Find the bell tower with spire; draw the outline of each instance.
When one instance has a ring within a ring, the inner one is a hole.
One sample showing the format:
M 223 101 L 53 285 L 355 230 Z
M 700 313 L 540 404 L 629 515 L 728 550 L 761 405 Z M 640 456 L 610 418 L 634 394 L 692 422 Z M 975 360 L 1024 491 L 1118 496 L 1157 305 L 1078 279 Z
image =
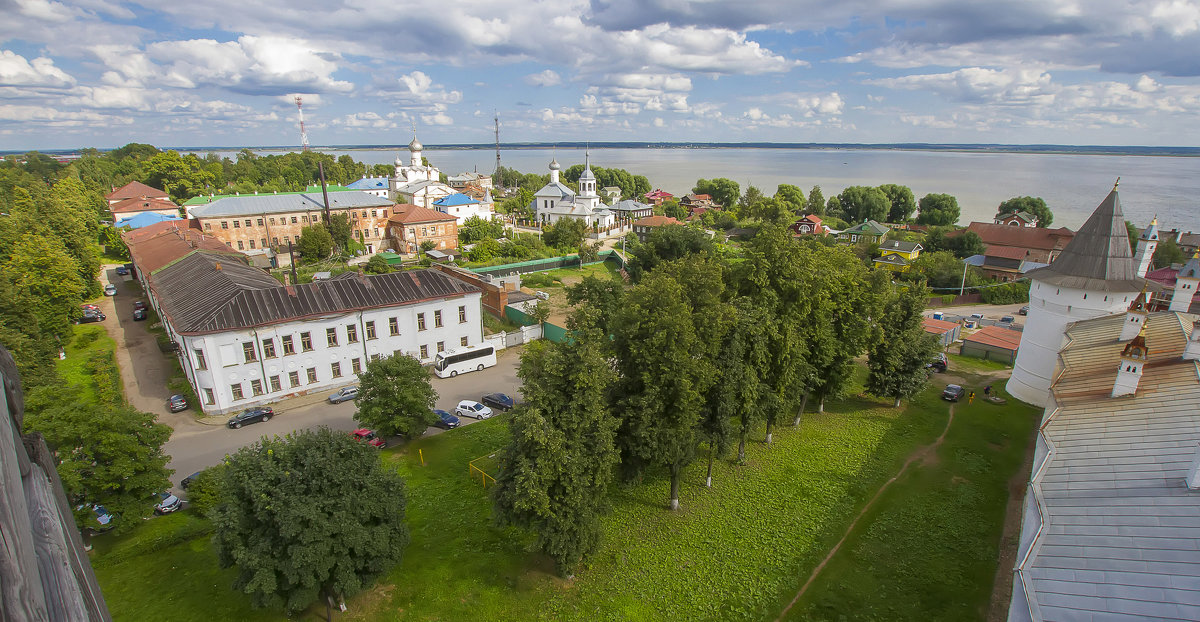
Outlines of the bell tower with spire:
M 1177 312 L 1188 312 L 1191 306 L 1193 298 L 1200 283 L 1200 250 L 1198 250 L 1188 262 L 1182 267 L 1177 275 L 1175 286 L 1169 310 Z
M 1135 259 L 1137 263 L 1137 275 L 1144 278 L 1152 264 L 1152 259 L 1159 240 L 1157 217 L 1155 216 L 1139 237 Z

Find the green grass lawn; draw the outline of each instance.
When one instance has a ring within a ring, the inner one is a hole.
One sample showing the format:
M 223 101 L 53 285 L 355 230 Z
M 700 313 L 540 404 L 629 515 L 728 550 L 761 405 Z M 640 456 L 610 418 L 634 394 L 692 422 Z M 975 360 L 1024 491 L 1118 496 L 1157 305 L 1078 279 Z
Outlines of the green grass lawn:
M 949 369 L 953 372 L 974 373 L 986 373 L 1001 370 L 1007 370 L 1012 369 L 1012 365 L 998 361 L 990 360 L 986 360 L 979 358 L 948 353 L 947 357 L 950 363 Z
M 632 485 L 614 484 L 600 552 L 571 581 L 553 577 L 549 560 L 530 551 L 531 536 L 516 529 L 495 527 L 487 491 L 468 475 L 468 463 L 505 445 L 507 433 L 503 416 L 384 451 L 383 457 L 407 479 L 409 525 L 413 536 L 403 562 L 374 587 L 348 600 L 347 620 L 772 620 L 842 534 L 864 504 L 916 448 L 933 442 L 946 426 L 949 405 L 938 399 L 939 386 L 933 386 L 905 408 L 892 410 L 890 403 L 858 396 L 830 403 L 824 414 L 806 413 L 801 429 L 782 428 L 769 448 L 754 434 L 744 467 L 719 459 L 712 489 L 704 488 L 705 451 L 685 474 L 679 513 L 667 511 L 668 481 L 658 474 Z M 857 557 L 836 557 L 795 613 L 802 616 L 860 618 L 863 610 L 882 620 L 894 617 L 977 618 L 990 590 L 1007 492 L 1003 485 L 1014 472 L 1034 419 L 1026 411 L 980 403 L 960 409 L 937 464 L 919 468 L 895 484 L 843 552 Z M 93 554 L 109 606 L 116 620 L 163 619 L 167 620 L 284 619 L 280 613 L 250 611 L 247 597 L 229 589 L 233 573 L 218 570 L 206 536 L 188 532 L 187 517 L 154 519 L 135 533 L 116 539 Z
M 72 338 L 64 346 L 66 358 L 58 361 L 57 368 L 60 376 L 66 385 L 79 387 L 82 397 L 89 402 L 98 401 L 97 382 L 93 357 L 106 353 L 110 358 L 115 351 L 116 343 L 101 325 L 97 324 L 72 325 Z M 119 386 L 119 377 L 116 381 Z

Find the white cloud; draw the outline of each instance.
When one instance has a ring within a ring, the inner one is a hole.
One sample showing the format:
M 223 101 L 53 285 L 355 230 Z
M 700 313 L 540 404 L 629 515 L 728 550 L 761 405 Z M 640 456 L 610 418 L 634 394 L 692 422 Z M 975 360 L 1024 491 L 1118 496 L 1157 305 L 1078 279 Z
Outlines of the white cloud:
M 795 106 L 802 111 L 803 116 L 811 118 L 818 115 L 827 116 L 833 116 L 842 114 L 844 106 L 844 102 L 837 92 L 827 94 L 802 96 L 795 101 Z
M 425 125 L 438 126 L 449 126 L 454 124 L 453 119 L 449 116 L 441 112 L 432 114 L 422 115 L 420 118 Z
M 1149 14 L 1151 22 L 1156 26 L 1177 37 L 1193 33 L 1200 29 L 1200 4 L 1183 0 L 1171 0 L 1155 3 Z
M 969 67 L 945 73 L 911 75 L 895 78 L 867 79 L 865 83 L 903 90 L 928 91 L 953 100 L 976 103 L 1001 103 L 1007 105 L 1023 103 L 1047 103 L 1054 97 L 1049 91 L 1051 75 L 1038 69 L 996 70 L 978 67 Z
M 8 50 L 0 50 L 0 86 L 68 87 L 75 84 L 75 79 L 56 67 L 52 59 L 44 57 L 39 57 L 29 61 L 22 56 Z
M 401 76 L 393 81 L 386 82 L 378 88 L 377 92 L 397 104 L 408 107 L 423 108 L 431 107 L 441 109 L 450 104 L 456 104 L 462 100 L 462 92 L 457 90 L 447 90 L 444 86 L 434 83 L 433 79 L 423 72 L 418 70 Z
M 533 86 L 546 87 L 558 85 L 561 83 L 561 76 L 550 68 L 538 73 L 526 75 L 523 79 L 525 83 Z

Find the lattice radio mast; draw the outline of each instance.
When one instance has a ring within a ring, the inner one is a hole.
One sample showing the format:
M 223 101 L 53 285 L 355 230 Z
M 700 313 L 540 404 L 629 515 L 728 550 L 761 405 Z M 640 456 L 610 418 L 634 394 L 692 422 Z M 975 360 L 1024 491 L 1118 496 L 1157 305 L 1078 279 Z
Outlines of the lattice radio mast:
M 293 98 L 297 107 L 299 115 L 299 122 L 302 146 L 302 151 L 310 151 L 309 139 L 305 127 L 302 106 L 302 97 L 298 95 Z
M 501 166 L 500 145 L 498 115 L 498 111 L 494 116 L 495 128 L 496 163 L 493 175 L 497 175 Z

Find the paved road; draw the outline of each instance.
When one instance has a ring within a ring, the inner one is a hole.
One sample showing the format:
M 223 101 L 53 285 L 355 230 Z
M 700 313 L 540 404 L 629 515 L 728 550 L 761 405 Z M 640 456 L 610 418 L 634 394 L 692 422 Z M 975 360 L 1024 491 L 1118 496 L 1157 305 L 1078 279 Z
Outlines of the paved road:
M 198 424 L 177 428 L 164 449 L 171 459 L 168 466 L 176 471 L 171 480 L 176 484 L 191 473 L 219 463 L 225 455 L 254 442 L 263 436 L 284 435 L 298 430 L 315 428 L 324 425 L 336 430 L 350 431 L 360 427 L 352 420 L 355 409 L 354 402 L 345 402 L 337 405 L 321 402 L 292 407 L 286 401 L 274 407 L 278 415 L 267 422 L 251 425 L 238 430 L 229 429 L 223 425 L 215 426 Z M 520 348 L 511 348 L 499 352 L 497 365 L 479 372 L 463 374 L 455 378 L 433 379 L 433 387 L 438 393 L 437 407 L 452 412 L 460 400 L 467 399 L 477 400 L 485 393 L 500 392 L 515 396 L 519 395 L 520 382 L 516 374 Z M 426 435 L 441 433 L 439 428 L 428 428 Z M 462 423 L 467 426 L 476 420 L 461 418 Z
M 1026 317 L 1018 314 L 1018 310 L 1028 303 L 1014 303 L 1016 304 L 992 305 L 981 304 L 926 308 L 924 315 L 931 318 L 934 312 L 941 312 L 946 316 L 960 316 L 965 317 L 978 313 L 983 314 L 985 320 L 981 325 L 991 325 L 997 323 L 1002 316 L 1012 316 L 1016 319 L 1011 326 L 1015 328 L 1022 328 Z

